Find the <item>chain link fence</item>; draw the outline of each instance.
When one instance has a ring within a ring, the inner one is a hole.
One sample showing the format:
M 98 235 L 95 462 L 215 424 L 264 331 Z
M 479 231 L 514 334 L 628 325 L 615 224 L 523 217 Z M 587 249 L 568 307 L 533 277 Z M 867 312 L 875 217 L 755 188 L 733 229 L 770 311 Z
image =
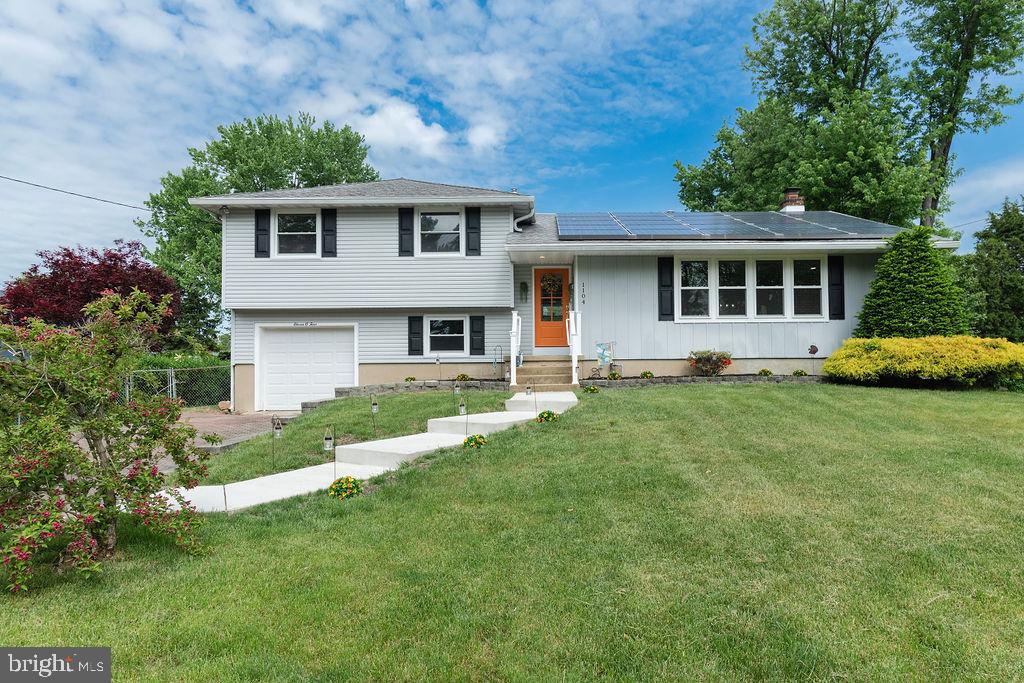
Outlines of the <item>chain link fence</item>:
M 183 400 L 186 407 L 215 406 L 221 401 L 230 400 L 230 365 L 190 368 L 149 369 L 133 371 L 126 381 L 125 393 L 128 400 L 140 395 L 150 396 L 162 395 Z

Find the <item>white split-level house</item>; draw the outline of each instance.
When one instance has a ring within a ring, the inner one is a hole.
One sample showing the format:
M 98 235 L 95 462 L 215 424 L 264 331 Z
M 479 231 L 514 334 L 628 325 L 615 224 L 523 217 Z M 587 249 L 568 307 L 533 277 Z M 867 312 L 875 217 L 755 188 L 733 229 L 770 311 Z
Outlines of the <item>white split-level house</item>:
M 805 211 L 798 191 L 788 189 L 780 212 L 701 213 L 673 212 L 536 213 L 534 197 L 506 191 L 397 179 L 385 181 L 195 198 L 189 202 L 221 217 L 223 305 L 231 314 L 232 404 L 236 411 L 297 409 L 302 402 L 332 397 L 336 387 L 452 378 L 460 372 L 477 379 L 510 379 L 513 385 L 571 385 L 591 375 L 597 363 L 598 343 L 609 349 L 626 377 L 648 369 L 658 375 L 688 375 L 687 355 L 708 348 L 732 353 L 732 372 L 820 370 L 822 361 L 852 333 L 878 257 L 898 228 L 833 212 Z M 955 249 L 955 240 L 939 245 Z

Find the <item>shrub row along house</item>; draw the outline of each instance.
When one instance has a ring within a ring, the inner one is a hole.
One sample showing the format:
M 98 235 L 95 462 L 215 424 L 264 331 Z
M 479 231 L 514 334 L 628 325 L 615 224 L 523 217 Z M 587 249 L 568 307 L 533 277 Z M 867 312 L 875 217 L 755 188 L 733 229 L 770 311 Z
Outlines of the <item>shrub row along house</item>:
M 780 212 L 697 213 L 667 212 L 536 213 L 534 197 L 518 193 L 400 179 L 374 182 L 195 198 L 190 201 L 222 218 L 223 303 L 232 313 L 232 401 L 236 411 L 294 409 L 302 402 L 333 396 L 336 387 L 466 375 L 480 379 L 509 377 L 513 385 L 531 384 L 541 389 L 575 384 L 598 364 L 598 349 L 608 349 L 627 377 L 648 369 L 659 375 L 686 375 L 689 352 L 714 348 L 734 354 L 733 372 L 820 370 L 821 362 L 852 333 L 878 257 L 897 227 L 826 211 L 805 211 L 798 190 L 787 190 Z M 956 248 L 955 240 L 942 240 L 938 246 Z

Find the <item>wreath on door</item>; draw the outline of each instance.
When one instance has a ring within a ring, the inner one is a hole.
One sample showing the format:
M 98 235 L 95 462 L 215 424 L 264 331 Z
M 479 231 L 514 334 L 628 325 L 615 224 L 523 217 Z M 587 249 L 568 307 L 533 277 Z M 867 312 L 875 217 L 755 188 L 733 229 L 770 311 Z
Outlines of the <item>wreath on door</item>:
M 561 276 L 549 273 L 542 276 L 541 281 L 541 288 L 544 294 L 553 296 L 562 294 L 562 278 Z

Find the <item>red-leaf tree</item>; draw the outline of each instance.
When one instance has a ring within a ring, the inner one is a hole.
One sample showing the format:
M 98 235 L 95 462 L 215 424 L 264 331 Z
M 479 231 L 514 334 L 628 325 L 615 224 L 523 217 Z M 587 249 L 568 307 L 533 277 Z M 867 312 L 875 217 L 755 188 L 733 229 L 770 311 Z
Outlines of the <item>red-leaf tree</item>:
M 143 246 L 140 242 L 117 240 L 113 247 L 105 249 L 61 247 L 55 250 L 37 252 L 42 263 L 31 266 L 24 274 L 8 283 L 0 296 L 0 302 L 19 323 L 34 317 L 55 325 L 81 325 L 85 320 L 83 309 L 87 304 L 98 299 L 104 290 L 127 296 L 136 288 L 150 295 L 154 301 L 159 301 L 169 294 L 168 307 L 170 314 L 161 323 L 161 329 L 165 332 L 169 329 L 180 305 L 180 293 L 177 284 L 161 270 L 147 261 L 143 255 Z
M 85 307 L 85 323 L 76 327 L 58 327 L 33 317 L 25 325 L 0 324 L 0 570 L 12 591 L 26 590 L 35 567 L 42 564 L 88 572 L 98 569 L 98 561 L 115 550 L 118 520 L 131 517 L 189 550 L 198 547 L 194 531 L 198 514 L 173 485 L 195 486 L 205 471 L 206 454 L 194 445 L 195 429 L 179 422 L 182 403 L 166 397 L 140 395 L 127 402 L 122 395 L 123 379 L 134 356 L 146 350 L 156 337 L 160 320 L 168 315 L 169 295 L 155 305 L 148 295 L 136 289 L 125 297 L 108 291 L 101 299 Z M 157 468 L 160 458 L 168 458 L 176 464 L 175 480 Z

